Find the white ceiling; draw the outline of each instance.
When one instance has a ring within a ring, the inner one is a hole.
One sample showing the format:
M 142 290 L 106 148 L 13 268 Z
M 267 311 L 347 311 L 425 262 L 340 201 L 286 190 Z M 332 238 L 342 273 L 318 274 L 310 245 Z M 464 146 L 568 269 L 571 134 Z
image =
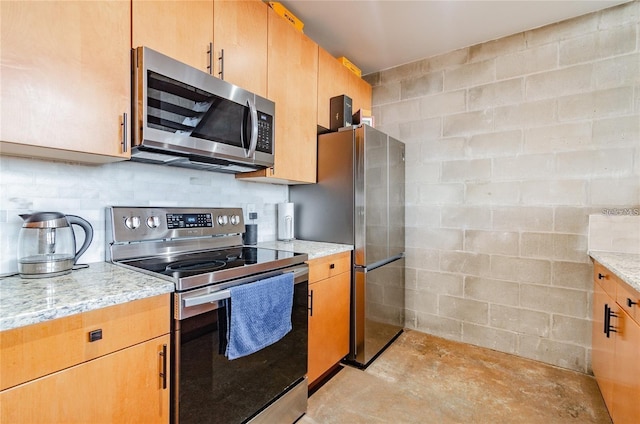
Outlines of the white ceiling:
M 592 12 L 626 2 L 611 0 L 541 0 L 507 1 L 461 0 L 454 1 L 432 0 L 350 0 L 344 1 L 322 0 L 281 0 L 282 4 L 304 23 L 304 33 L 337 58 L 344 55 L 366 74 L 492 40 Z

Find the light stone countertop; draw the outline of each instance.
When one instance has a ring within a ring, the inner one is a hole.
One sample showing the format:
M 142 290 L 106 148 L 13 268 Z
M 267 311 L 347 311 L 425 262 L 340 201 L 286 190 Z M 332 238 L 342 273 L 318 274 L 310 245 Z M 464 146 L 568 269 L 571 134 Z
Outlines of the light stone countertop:
M 24 279 L 18 276 L 0 278 L 0 331 L 7 330 L 105 307 L 153 296 L 172 292 L 176 289 L 174 283 L 139 272 L 134 271 L 106 262 L 90 263 L 89 268 L 75 270 L 64 276 L 36 279 Z M 353 250 L 353 246 L 341 244 L 297 240 L 287 241 L 258 242 L 258 247 L 297 252 L 307 254 L 309 259 L 313 259 L 341 252 Z
M 278 241 L 258 242 L 257 247 L 280 250 L 298 253 L 306 253 L 309 260 L 347 251 L 352 251 L 354 247 L 350 245 L 302 240 L 293 240 L 291 241 Z
M 75 270 L 63 276 L 37 279 L 24 279 L 18 276 L 7 277 L 0 279 L 0 331 L 28 325 L 144 298 L 173 292 L 175 288 L 174 283 L 108 263 L 101 262 L 89 264 L 89 268 Z
M 608 269 L 634 289 L 640 293 L 640 254 L 610 252 L 604 251 L 590 251 L 589 255 Z

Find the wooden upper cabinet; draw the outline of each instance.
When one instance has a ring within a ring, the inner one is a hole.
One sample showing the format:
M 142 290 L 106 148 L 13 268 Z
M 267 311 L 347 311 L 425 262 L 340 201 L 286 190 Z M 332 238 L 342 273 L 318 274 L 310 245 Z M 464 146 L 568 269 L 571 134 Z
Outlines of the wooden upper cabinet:
M 267 97 L 275 103 L 275 164 L 273 168 L 242 174 L 236 174 L 236 178 L 241 178 L 259 181 L 285 184 L 316 183 L 317 108 L 318 45 L 269 8 L 268 13 L 268 84 Z
M 147 0 L 132 0 L 132 34 L 131 47 L 145 46 L 206 72 L 211 73 L 210 66 L 215 58 L 210 56 L 209 50 L 214 36 L 213 26 L 214 4 L 212 0 L 204 1 L 169 1 Z
M 226 0 L 220 1 L 213 1 L 214 15 L 214 75 L 259 95 L 267 98 L 267 38 L 268 6 L 260 0 L 230 1 Z
M 0 6 L 0 37 L 2 44 L 0 55 L 0 91 L 2 124 L 0 128 L 0 151 L 4 154 L 100 163 L 130 158 L 122 137 L 130 133 L 125 128 L 125 115 L 130 116 L 130 3 L 125 1 L 49 2 L 1 1 Z
M 325 128 L 330 128 L 330 98 L 349 93 L 349 79 L 348 70 L 334 57 L 322 48 L 319 48 L 318 75 L 318 103 L 317 107 L 318 111 L 317 124 Z
M 372 88 L 370 84 L 350 71 L 349 71 L 349 92 L 352 99 L 352 110 L 354 114 L 359 110 L 363 109 L 371 111 L 372 107 Z
M 372 102 L 372 87 L 365 81 L 356 75 L 343 65 L 334 57 L 322 48 L 319 48 L 318 81 L 318 125 L 326 128 L 330 128 L 330 98 L 344 94 L 348 96 L 352 99 L 352 110 L 354 114 L 360 109 L 371 110 Z

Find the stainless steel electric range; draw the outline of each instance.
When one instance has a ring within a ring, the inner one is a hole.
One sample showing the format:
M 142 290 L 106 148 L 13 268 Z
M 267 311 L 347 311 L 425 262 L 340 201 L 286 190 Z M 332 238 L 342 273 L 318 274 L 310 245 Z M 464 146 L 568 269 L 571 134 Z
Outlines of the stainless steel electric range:
M 107 259 L 115 264 L 174 282 L 172 329 L 171 393 L 172 423 L 254 423 L 293 422 L 306 412 L 307 396 L 307 306 L 308 276 L 307 255 L 242 245 L 242 234 L 245 229 L 242 208 L 182 208 L 118 207 L 107 209 Z M 231 360 L 224 355 L 228 328 L 227 312 L 230 287 L 249 285 L 285 273 L 294 273 L 293 305 L 291 314 L 292 330 L 275 343 L 247 356 Z

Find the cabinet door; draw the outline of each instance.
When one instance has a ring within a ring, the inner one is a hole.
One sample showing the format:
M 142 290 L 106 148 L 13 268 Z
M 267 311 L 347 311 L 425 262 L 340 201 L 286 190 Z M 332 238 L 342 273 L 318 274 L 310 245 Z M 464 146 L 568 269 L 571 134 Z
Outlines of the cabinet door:
M 169 335 L 165 335 L 27 383 L 0 392 L 0 402 L 3 406 L 0 411 L 0 421 L 8 423 L 114 423 L 167 423 L 169 419 L 169 378 L 160 376 L 163 371 L 169 369 Z
M 352 98 L 352 111 L 354 114 L 361 109 L 371 110 L 372 100 L 372 88 L 367 82 L 353 73 L 335 58 L 323 49 L 319 47 L 318 80 L 318 125 L 326 128 L 330 128 L 330 98 L 344 94 Z
M 101 163 L 129 158 L 129 153 L 124 149 L 123 136 L 129 132 L 124 129 L 124 114 L 130 114 L 130 3 L 125 1 L 57 1 L 53 2 L 1 1 L 0 6 L 0 37 L 2 41 L 0 81 L 1 115 L 0 137 L 3 154 L 11 154 Z
M 316 183 L 317 89 L 318 45 L 268 7 L 268 84 L 267 97 L 276 104 L 275 121 L 275 163 L 273 168 L 244 174 L 236 174 L 236 178 L 250 179 L 259 181 L 285 184 Z
M 214 72 L 210 68 L 213 59 L 209 52 L 210 44 L 213 40 L 213 0 L 197 1 L 168 1 L 146 0 L 132 0 L 132 38 L 131 47 L 145 46 L 206 72 L 210 73 Z
M 349 353 L 350 272 L 346 272 L 309 285 L 310 298 L 312 303 L 309 320 L 308 363 L 308 378 L 311 383 L 336 364 Z
M 616 331 L 615 361 L 613 361 L 615 383 L 613 388 L 611 413 L 613 420 L 616 424 L 626 424 L 637 423 L 640 418 L 640 326 L 632 320 L 628 314 L 621 308 L 617 308 Z
M 349 80 L 349 87 L 348 91 L 352 100 L 352 109 L 354 114 L 361 109 L 371 111 L 372 107 L 372 88 L 370 84 L 356 75 L 348 71 L 350 73 Z
M 615 337 L 616 333 L 611 332 L 609 337 L 607 337 L 604 329 L 605 317 L 605 304 L 608 308 L 615 307 L 615 303 L 612 299 L 597 282 L 594 283 L 593 306 L 592 350 L 592 368 L 601 392 L 608 408 L 611 409 L 611 402 L 613 394 L 614 376 L 614 371 Z
M 318 111 L 317 124 L 325 128 L 330 128 L 330 98 L 345 94 L 351 97 L 349 90 L 349 70 L 344 67 L 338 60 L 322 48 L 319 48 L 318 75 L 318 102 L 317 107 Z
M 215 0 L 214 5 L 214 75 L 259 95 L 267 98 L 267 36 L 268 6 L 260 0 L 228 1 Z M 218 59 L 223 56 L 223 60 Z

